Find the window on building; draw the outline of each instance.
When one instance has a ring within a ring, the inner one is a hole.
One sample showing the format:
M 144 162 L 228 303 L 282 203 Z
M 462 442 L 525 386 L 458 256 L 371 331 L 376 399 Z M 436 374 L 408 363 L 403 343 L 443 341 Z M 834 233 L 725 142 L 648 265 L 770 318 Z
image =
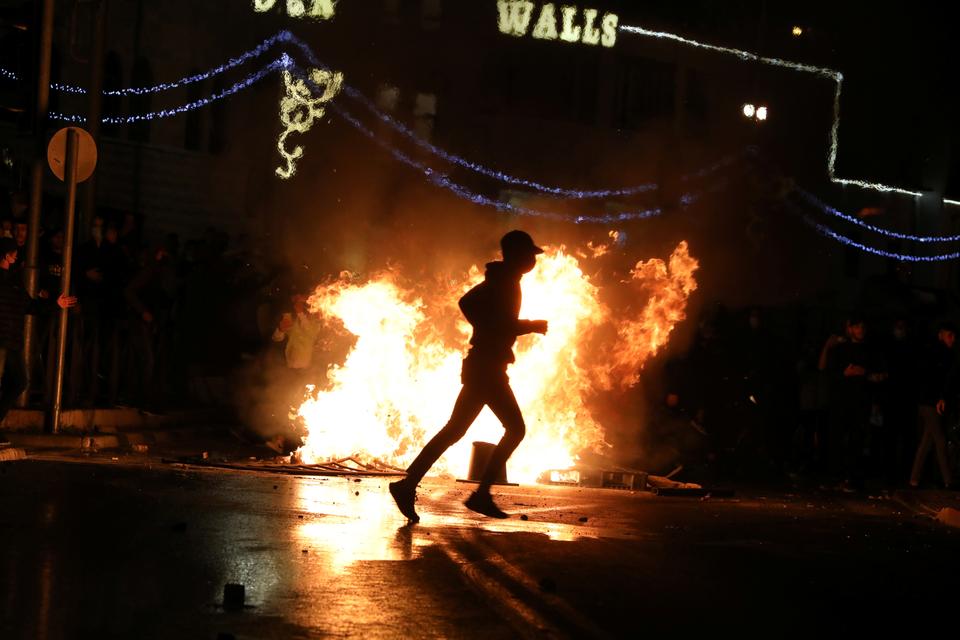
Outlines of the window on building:
M 196 109 L 187 113 L 185 117 L 185 129 L 184 146 L 186 149 L 195 151 L 201 149 L 201 142 L 203 131 L 203 109 Z M 187 100 L 192 103 L 198 100 L 202 97 L 205 84 L 205 81 L 189 84 L 187 90 Z M 189 71 L 191 76 L 198 74 L 199 70 L 194 68 Z
M 226 150 L 227 146 L 227 112 L 225 100 L 218 100 L 211 105 L 210 110 L 209 136 L 208 147 L 210 152 L 214 154 L 219 154 Z M 212 91 L 211 95 L 220 95 L 226 88 L 226 82 L 223 75 L 219 75 L 214 78 Z
M 121 56 L 115 51 L 111 51 L 106 54 L 104 61 L 104 67 L 103 86 L 105 91 L 120 90 L 123 86 L 123 73 Z M 103 99 L 102 113 L 105 118 L 119 117 L 123 115 L 123 96 L 106 94 Z M 104 124 L 102 130 L 105 135 L 114 136 L 118 135 L 121 129 L 120 124 Z
M 148 87 L 154 85 L 154 78 L 151 66 L 148 60 L 143 57 L 138 57 L 134 63 L 131 75 L 131 86 L 138 87 Z M 150 142 L 151 124 L 149 120 L 139 120 L 130 124 L 128 131 L 128 136 L 131 141 L 146 143 Z M 152 109 L 152 94 L 147 93 L 142 95 L 132 95 L 129 102 L 131 115 L 148 114 Z
M 415 98 L 414 111 L 415 124 L 414 127 L 416 133 L 422 138 L 428 141 L 432 139 L 435 124 L 437 109 L 437 98 L 435 94 L 429 93 L 418 93 Z
M 648 59 L 630 59 L 622 63 L 619 70 L 619 95 L 617 120 L 621 128 L 634 129 L 644 126 L 654 120 L 671 115 L 674 109 L 676 78 L 676 65 Z
M 434 29 L 439 27 L 442 15 L 442 0 L 421 0 L 421 26 L 425 29 Z
M 400 98 L 400 91 L 398 87 L 387 84 L 382 84 L 378 89 L 376 103 L 381 110 L 392 112 L 396 111 L 398 107 Z

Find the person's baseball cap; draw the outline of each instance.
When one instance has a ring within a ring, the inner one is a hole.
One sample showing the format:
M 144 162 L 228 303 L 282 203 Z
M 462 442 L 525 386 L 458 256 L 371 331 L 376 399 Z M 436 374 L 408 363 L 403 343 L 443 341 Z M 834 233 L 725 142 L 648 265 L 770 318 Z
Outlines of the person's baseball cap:
M 535 245 L 531 236 L 523 231 L 517 230 L 513 230 L 504 235 L 501 239 L 500 244 L 502 252 L 505 257 L 509 255 L 512 256 L 537 255 L 544 253 L 543 249 Z

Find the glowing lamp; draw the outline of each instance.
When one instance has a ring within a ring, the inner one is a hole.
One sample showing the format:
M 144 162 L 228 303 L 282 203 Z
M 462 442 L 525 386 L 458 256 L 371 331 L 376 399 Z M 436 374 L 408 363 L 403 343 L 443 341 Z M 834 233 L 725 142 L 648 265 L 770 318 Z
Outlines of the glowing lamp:
M 759 121 L 766 121 L 768 117 L 768 109 L 766 106 L 762 106 L 756 109 L 756 119 Z
M 756 107 L 752 104 L 747 103 L 743 105 L 742 109 L 743 115 L 747 118 L 753 118 L 756 113 Z
M 804 32 L 802 27 L 798 26 L 794 26 L 792 29 L 792 35 L 796 37 L 798 37 L 802 36 Z

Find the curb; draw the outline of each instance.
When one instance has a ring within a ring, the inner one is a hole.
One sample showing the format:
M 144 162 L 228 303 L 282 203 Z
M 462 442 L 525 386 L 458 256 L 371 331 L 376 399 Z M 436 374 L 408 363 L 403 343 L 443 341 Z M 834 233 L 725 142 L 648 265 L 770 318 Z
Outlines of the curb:
M 27 456 L 25 450 L 20 448 L 4 448 L 0 450 L 0 463 L 26 459 Z
M 219 427 L 189 427 L 111 434 L 82 435 L 64 434 L 9 433 L 7 437 L 13 445 L 28 449 L 50 449 L 103 450 L 129 448 L 138 445 L 153 445 L 193 439 L 203 436 L 220 435 L 228 432 L 228 428 Z

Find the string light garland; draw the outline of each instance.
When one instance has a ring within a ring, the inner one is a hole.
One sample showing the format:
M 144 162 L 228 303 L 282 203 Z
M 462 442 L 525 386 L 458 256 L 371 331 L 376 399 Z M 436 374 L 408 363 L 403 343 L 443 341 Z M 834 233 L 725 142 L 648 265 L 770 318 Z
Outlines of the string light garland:
M 646 219 L 663 214 L 662 208 L 653 208 L 640 211 L 592 216 L 573 216 L 557 212 L 543 211 L 492 198 L 475 192 L 452 180 L 449 176 L 430 167 L 416 160 L 383 140 L 351 114 L 342 108 L 336 102 L 330 105 L 331 110 L 362 134 L 392 155 L 396 160 L 423 174 L 429 182 L 452 193 L 460 198 L 478 205 L 492 208 L 502 213 L 527 217 L 536 217 L 579 224 L 590 223 L 608 224 L 615 221 L 620 222 Z
M 795 188 L 795 193 L 803 200 L 809 204 L 830 215 L 870 231 L 887 237 L 921 243 L 946 243 L 960 241 L 960 235 L 942 236 L 922 236 L 903 233 L 882 228 L 866 222 L 855 216 L 848 214 L 828 205 L 806 190 L 799 188 Z
M 830 149 L 828 154 L 827 173 L 830 180 L 837 184 L 859 187 L 868 190 L 919 197 L 922 192 L 862 180 L 842 178 L 838 177 L 835 170 L 839 144 L 840 104 L 844 77 L 842 73 L 832 69 L 788 61 L 779 58 L 767 57 L 743 50 L 704 43 L 672 33 L 647 29 L 639 26 L 620 25 L 618 30 L 631 34 L 676 42 L 687 46 L 734 56 L 743 61 L 756 63 L 783 68 L 798 72 L 811 74 L 833 81 L 835 85 L 833 112 L 833 121 L 830 134 Z M 943 199 L 943 204 L 951 206 L 960 206 L 960 200 Z
M 125 116 L 108 116 L 101 119 L 104 124 L 127 124 L 171 117 L 189 112 L 209 105 L 224 98 L 235 94 L 255 84 L 274 72 L 289 69 L 293 66 L 293 61 L 285 52 L 281 57 L 265 66 L 260 70 L 235 83 L 229 87 L 206 97 L 172 108 L 141 114 L 136 114 Z M 82 124 L 86 122 L 86 117 L 76 114 L 69 115 L 51 111 L 50 118 L 56 120 L 74 124 Z
M 960 259 L 960 252 L 923 256 L 904 254 L 879 249 L 866 245 L 834 231 L 828 227 L 817 222 L 805 214 L 799 213 L 804 222 L 815 229 L 821 234 L 845 245 L 863 252 L 903 262 L 926 263 L 946 262 Z

